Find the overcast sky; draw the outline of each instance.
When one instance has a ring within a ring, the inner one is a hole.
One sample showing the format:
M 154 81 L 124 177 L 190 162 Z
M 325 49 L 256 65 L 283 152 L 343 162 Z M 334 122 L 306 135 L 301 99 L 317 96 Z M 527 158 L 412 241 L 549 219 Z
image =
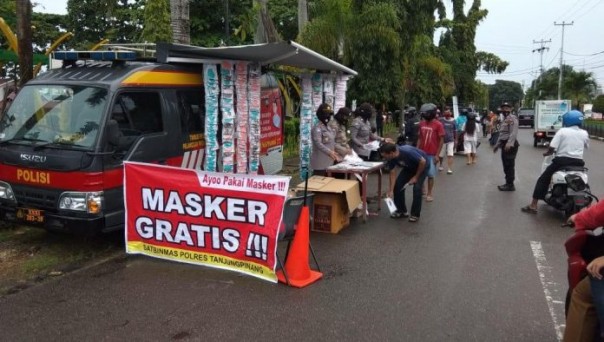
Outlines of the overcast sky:
M 505 74 L 495 75 L 478 72 L 478 78 L 489 85 L 497 79 L 511 80 L 523 83 L 526 89 L 537 75 L 540 63 L 540 53 L 531 51 L 541 46 L 532 41 L 551 40 L 546 46 L 550 48 L 543 53 L 544 70 L 559 65 L 562 31 L 561 26 L 555 26 L 554 22 L 575 22 L 572 26 L 565 26 L 564 62 L 571 65 L 577 70 L 585 70 L 593 73 L 599 85 L 604 86 L 604 28 L 601 21 L 604 16 L 604 0 L 482 0 L 482 7 L 488 9 L 489 14 L 477 29 L 476 46 L 480 50 L 494 53 L 510 63 Z M 66 0 L 34 0 L 40 4 L 35 10 L 40 12 L 66 14 Z M 466 0 L 467 6 L 471 5 L 472 0 Z

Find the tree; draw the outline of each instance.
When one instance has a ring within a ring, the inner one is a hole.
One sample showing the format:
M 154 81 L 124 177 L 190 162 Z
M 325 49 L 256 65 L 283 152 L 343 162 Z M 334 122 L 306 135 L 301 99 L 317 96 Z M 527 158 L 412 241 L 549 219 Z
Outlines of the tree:
M 604 113 L 604 95 L 599 95 L 594 99 L 593 104 L 592 112 Z
M 494 84 L 488 86 L 489 102 L 489 109 L 494 111 L 498 107 L 500 106 L 502 102 L 508 102 L 515 106 L 518 106 L 523 98 L 524 93 L 521 84 L 517 82 L 504 80 L 496 80 Z
M 268 6 L 269 12 L 274 23 L 279 33 L 284 40 L 296 40 L 299 32 L 299 21 L 300 19 L 298 15 L 300 13 L 297 7 L 296 3 L 307 2 L 303 0 L 268 0 Z M 308 17 L 306 14 L 306 22 L 308 21 Z M 306 6 L 304 3 L 300 6 Z
M 366 101 L 376 105 L 382 103 L 388 103 L 392 101 L 392 94 L 396 93 L 400 85 L 400 61 L 401 42 L 398 32 L 400 25 L 395 6 L 389 2 L 377 3 L 366 2 L 359 9 L 354 12 L 352 17 L 346 18 L 346 31 L 341 32 L 343 40 L 338 41 L 331 53 L 337 52 L 337 48 L 343 43 L 344 56 L 343 61 L 359 73 L 349 84 L 349 97 L 357 99 L 362 102 Z M 313 25 L 312 21 L 308 26 Z
M 67 5 L 67 14 L 65 18 L 65 24 L 68 31 L 76 33 L 74 37 L 69 43 L 68 46 L 81 50 L 86 50 L 104 38 L 108 39 L 113 43 L 127 43 L 140 42 L 142 37 L 142 17 L 143 13 L 140 9 L 144 0 L 68 0 Z
M 256 2 L 259 4 L 258 9 L 258 16 L 257 25 L 254 37 L 254 43 L 270 43 L 277 42 L 282 40 L 274 24 L 272 19 L 269 14 L 268 7 L 268 0 L 257 0 Z
M 566 74 L 564 78 L 564 84 L 563 91 L 572 101 L 573 107 L 580 109 L 582 104 L 587 103 L 592 99 L 596 92 L 597 84 L 591 72 L 580 71 L 578 72 L 574 72 L 570 74 Z
M 563 72 L 564 78 L 562 90 L 562 97 L 565 99 L 572 99 L 574 108 L 580 108 L 581 104 L 589 102 L 595 95 L 597 84 L 592 73 L 582 71 L 576 72 L 571 65 L 563 65 Z M 532 102 L 538 99 L 557 99 L 559 72 L 559 68 L 555 67 L 547 70 L 540 75 L 537 79 L 532 82 L 531 87 L 527 93 L 526 100 Z
M 464 11 L 465 0 L 452 0 L 453 4 L 453 20 L 442 20 L 440 25 L 448 29 L 441 38 L 440 45 L 443 49 L 442 53 L 446 62 L 452 66 L 456 89 L 456 93 L 462 103 L 468 103 L 474 101 L 476 96 L 476 88 L 475 84 L 476 72 L 483 64 L 490 70 L 494 68 L 488 60 L 479 60 L 479 58 L 490 57 L 489 55 L 483 54 L 478 55 L 476 49 L 474 41 L 475 41 L 476 29 L 480 22 L 485 19 L 488 13 L 487 9 L 481 9 L 481 0 L 474 0 L 467 14 Z
M 170 0 L 171 25 L 172 29 L 173 42 L 180 44 L 190 44 L 190 30 L 189 7 L 189 0 Z
M 314 3 L 311 14 L 312 19 L 304 28 L 299 37 L 300 41 L 305 45 L 331 59 L 338 61 L 343 61 L 344 47 L 351 42 L 351 37 L 353 33 L 352 24 L 355 21 L 353 11 L 351 0 L 321 0 Z
M 225 0 L 195 0 L 190 3 L 190 10 L 193 14 L 190 19 L 191 44 L 195 45 L 211 47 L 219 46 L 223 42 L 227 44 L 232 43 L 227 38 L 225 42 L 225 28 L 226 14 L 223 10 Z M 231 38 L 237 39 L 237 44 L 249 44 L 253 42 L 253 36 L 256 28 L 257 14 L 258 6 L 254 6 L 252 0 L 243 0 L 233 1 L 231 0 L 229 10 L 230 14 L 228 19 L 230 22 L 229 26 L 235 28 L 232 32 Z M 194 15 L 202 13 L 204 15 Z
M 144 9 L 144 26 L 142 36 L 144 41 L 153 42 L 171 42 L 171 19 L 169 11 L 169 4 L 168 0 L 147 0 Z
M 303 32 L 305 27 L 308 22 L 308 4 L 307 0 L 298 0 L 298 18 L 297 22 L 298 26 L 298 31 L 299 33 Z
M 18 43 L 19 49 L 19 64 L 20 86 L 22 86 L 31 79 L 33 78 L 33 59 L 32 36 L 31 24 L 32 8 L 31 2 L 28 0 L 18 0 L 16 9 L 17 19 L 17 37 L 19 37 Z

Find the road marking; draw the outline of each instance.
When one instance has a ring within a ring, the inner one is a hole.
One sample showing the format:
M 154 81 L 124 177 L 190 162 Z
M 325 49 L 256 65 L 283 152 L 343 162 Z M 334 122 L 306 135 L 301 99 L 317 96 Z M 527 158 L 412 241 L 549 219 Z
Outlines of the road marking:
M 564 305 L 564 301 L 556 300 L 553 298 L 553 294 L 557 292 L 556 289 L 558 284 L 554 281 L 551 272 L 552 267 L 548 266 L 544 251 L 543 251 L 541 242 L 537 241 L 530 241 L 531 247 L 534 257 L 548 307 L 555 329 L 558 341 L 562 341 L 563 337 L 563 330 L 564 324 L 560 324 L 558 316 L 556 313 L 555 305 Z

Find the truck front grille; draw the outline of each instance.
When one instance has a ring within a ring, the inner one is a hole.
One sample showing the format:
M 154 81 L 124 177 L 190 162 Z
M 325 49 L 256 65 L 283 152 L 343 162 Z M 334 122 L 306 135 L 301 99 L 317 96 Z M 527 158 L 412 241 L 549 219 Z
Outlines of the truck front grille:
M 59 193 L 57 190 L 49 190 L 18 185 L 13 185 L 13 190 L 18 203 L 18 206 L 46 210 L 56 210 Z

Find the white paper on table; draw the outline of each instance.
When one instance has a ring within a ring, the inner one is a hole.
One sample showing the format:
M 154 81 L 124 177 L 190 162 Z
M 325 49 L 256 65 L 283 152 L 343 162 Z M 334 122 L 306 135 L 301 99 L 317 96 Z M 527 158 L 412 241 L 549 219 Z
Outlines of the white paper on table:
M 351 153 L 351 154 L 346 155 L 343 159 L 344 162 L 355 163 L 359 162 L 357 163 L 363 162 L 363 161 L 353 149 Z
M 368 143 L 364 145 L 365 150 L 376 151 L 379 149 L 380 145 L 379 141 L 375 140 L 373 141 Z

